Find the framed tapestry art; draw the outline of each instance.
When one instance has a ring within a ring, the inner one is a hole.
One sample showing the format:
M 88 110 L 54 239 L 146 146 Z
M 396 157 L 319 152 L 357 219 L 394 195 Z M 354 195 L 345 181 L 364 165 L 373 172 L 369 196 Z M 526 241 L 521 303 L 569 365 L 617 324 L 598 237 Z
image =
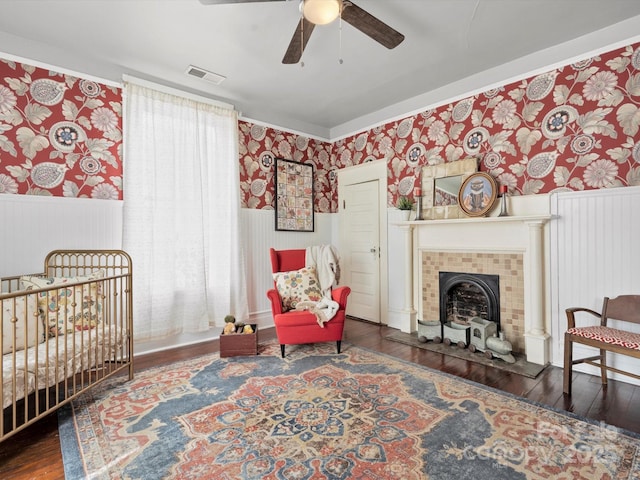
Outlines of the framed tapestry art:
M 275 218 L 275 231 L 291 231 L 314 232 L 314 192 L 313 188 L 314 168 L 312 164 L 308 164 L 277 158 L 275 162 L 275 193 L 276 197 Z

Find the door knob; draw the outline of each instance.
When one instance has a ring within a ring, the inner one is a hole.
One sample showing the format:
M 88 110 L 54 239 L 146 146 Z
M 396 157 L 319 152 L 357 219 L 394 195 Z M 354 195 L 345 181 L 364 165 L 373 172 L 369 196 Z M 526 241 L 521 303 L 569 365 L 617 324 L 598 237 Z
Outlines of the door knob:
M 370 252 L 374 254 L 375 255 L 377 251 L 376 247 L 372 247 L 370 250 Z

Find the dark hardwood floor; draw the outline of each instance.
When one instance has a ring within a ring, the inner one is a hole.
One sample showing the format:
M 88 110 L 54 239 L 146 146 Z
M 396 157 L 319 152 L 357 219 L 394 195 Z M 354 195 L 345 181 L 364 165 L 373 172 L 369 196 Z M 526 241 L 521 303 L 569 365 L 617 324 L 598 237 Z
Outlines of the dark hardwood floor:
M 578 373 L 574 374 L 572 398 L 565 397 L 562 392 L 562 369 L 549 366 L 535 379 L 512 374 L 490 367 L 394 342 L 384 338 L 394 329 L 348 318 L 345 330 L 344 349 L 353 344 L 455 375 L 547 405 L 632 431 L 640 433 L 640 394 L 640 388 L 629 384 L 610 380 L 607 387 L 603 388 L 598 377 Z M 64 474 L 58 432 L 56 414 L 53 414 L 0 444 L 0 479 L 64 479 Z M 136 357 L 135 366 L 136 371 L 154 366 L 200 355 L 219 350 L 218 340 L 193 346 Z M 273 329 L 259 331 L 260 342 L 276 337 Z

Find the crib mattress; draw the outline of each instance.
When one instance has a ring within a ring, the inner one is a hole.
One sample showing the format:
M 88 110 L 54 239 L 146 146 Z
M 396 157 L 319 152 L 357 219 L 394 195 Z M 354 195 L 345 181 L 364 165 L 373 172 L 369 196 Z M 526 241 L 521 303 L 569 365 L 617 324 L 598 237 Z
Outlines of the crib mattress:
M 46 341 L 34 347 L 11 354 L 3 355 L 2 386 L 3 408 L 10 406 L 14 402 L 37 390 L 50 387 L 76 374 L 97 366 L 109 359 L 123 355 L 122 348 L 125 344 L 121 330 L 101 328 L 96 329 L 72 332 L 65 335 L 50 338 Z M 14 396 L 14 375 L 15 377 L 15 399 Z

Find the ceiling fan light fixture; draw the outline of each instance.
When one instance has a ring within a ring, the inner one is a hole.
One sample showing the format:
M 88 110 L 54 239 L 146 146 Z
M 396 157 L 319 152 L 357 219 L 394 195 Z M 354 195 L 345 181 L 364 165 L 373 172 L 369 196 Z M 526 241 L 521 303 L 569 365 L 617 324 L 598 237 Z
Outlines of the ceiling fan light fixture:
M 301 10 L 305 19 L 316 25 L 323 25 L 331 23 L 340 16 L 342 5 L 342 0 L 303 0 L 301 4 Z

